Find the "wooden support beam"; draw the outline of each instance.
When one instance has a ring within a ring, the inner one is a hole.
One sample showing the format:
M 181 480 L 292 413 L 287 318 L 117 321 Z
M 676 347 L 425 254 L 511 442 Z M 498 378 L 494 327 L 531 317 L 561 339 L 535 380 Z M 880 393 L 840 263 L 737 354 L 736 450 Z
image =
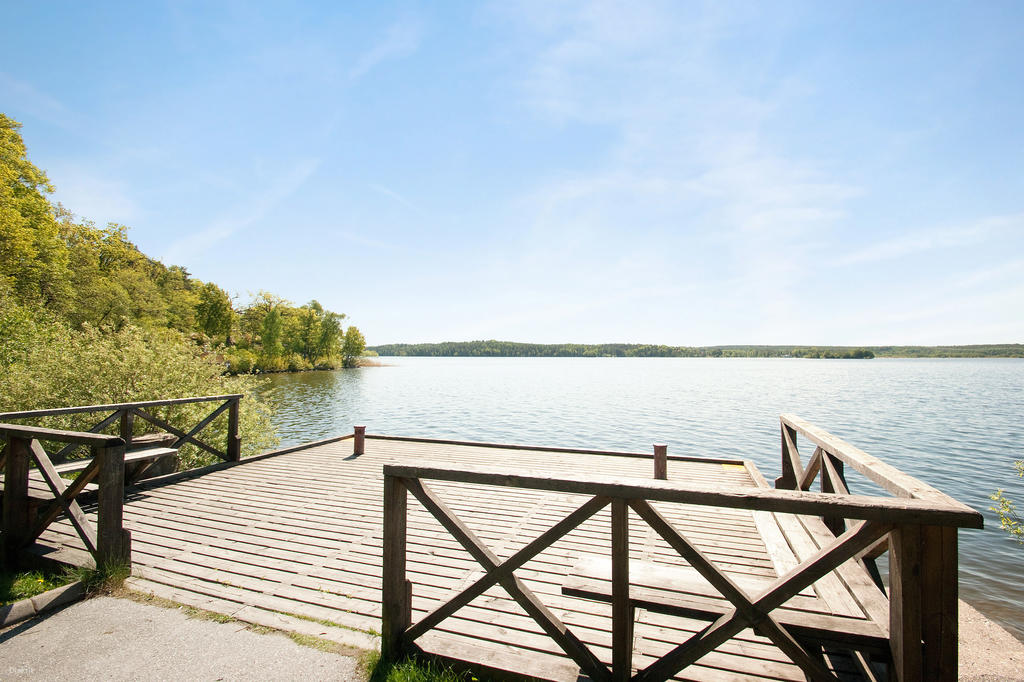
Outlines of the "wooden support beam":
M 141 409 L 134 409 L 135 414 L 158 427 L 178 437 L 172 447 L 176 448 L 180 447 L 182 443 L 187 442 L 191 443 L 212 454 L 223 460 L 228 461 L 227 453 L 220 451 L 201 441 L 194 437 L 195 430 L 191 433 L 187 433 L 156 417 Z
M 93 458 L 99 462 L 98 484 L 97 535 L 97 550 L 95 556 L 97 567 L 112 566 L 131 563 L 131 551 L 130 534 L 123 526 L 124 474 L 124 445 L 119 441 L 118 445 L 107 447 L 92 447 Z
M 120 423 L 119 428 L 120 436 L 125 443 L 125 450 L 130 449 L 133 435 L 134 421 L 134 413 L 129 410 L 122 410 L 120 413 Z
M 823 452 L 821 448 L 816 448 L 804 472 L 803 476 L 800 480 L 798 489 L 803 490 L 809 490 L 814 480 L 817 476 L 822 467 L 822 458 Z
M 588 676 L 597 682 L 611 682 L 611 672 L 536 596 L 523 582 L 513 575 L 498 580 L 502 587 L 566 654 L 573 659 Z M 441 524 L 487 571 L 493 570 L 501 563 L 499 558 L 481 542 L 474 532 L 470 529 L 428 488 L 417 479 L 405 479 L 406 487 Z
M 644 500 L 634 500 L 629 503 L 644 520 L 721 594 L 734 606 L 734 617 L 732 622 L 744 626 L 756 626 L 759 632 L 769 638 L 814 680 L 836 680 L 816 657 L 810 654 L 793 636 L 789 631 L 768 613 L 771 609 L 763 610 L 754 606 L 749 596 L 698 549 L 683 536 L 662 516 Z
M 527 474 L 511 473 L 505 468 L 469 465 L 455 468 L 443 463 L 428 465 L 384 464 L 385 474 L 411 479 L 441 480 L 473 484 L 522 488 L 653 501 L 820 516 L 825 514 L 842 516 L 847 519 L 870 520 L 885 523 L 935 525 L 980 528 L 984 522 L 981 514 L 955 501 L 953 505 L 926 500 L 899 498 L 881 498 L 858 495 L 842 496 L 814 492 L 720 485 L 706 485 L 654 480 L 587 476 Z
M 407 642 L 412 642 L 420 636 L 437 625 L 485 591 L 505 578 L 512 576 L 513 572 L 541 552 L 573 530 L 611 502 L 608 498 L 594 497 L 585 503 L 514 554 L 498 566 L 488 572 L 473 584 L 414 624 L 405 633 Z
M 759 595 L 751 604 L 753 611 L 766 614 L 782 604 L 854 555 L 883 534 L 892 530 L 891 524 L 868 522 L 862 522 L 810 557 L 788 573 L 780 577 Z M 654 682 L 670 678 L 683 668 L 712 651 L 746 627 L 749 622 L 739 608 L 734 608 L 704 629 L 698 632 L 657 661 L 638 673 L 634 678 L 638 682 Z
M 921 573 L 922 611 L 921 622 L 923 645 L 924 679 L 942 682 L 954 682 L 958 675 L 958 552 L 957 529 L 925 526 L 921 528 Z
M 797 432 L 783 421 L 781 425 L 781 469 L 782 473 L 775 483 L 775 488 L 794 490 L 798 488 L 799 482 L 803 480 L 804 472 L 796 444 Z
M 227 461 L 239 461 L 241 457 L 241 437 L 239 431 L 240 407 L 240 398 L 234 396 L 229 402 L 227 444 L 226 449 L 227 457 Z
M 75 499 L 67 494 L 67 487 L 38 441 L 31 441 L 31 453 L 45 481 L 53 494 L 55 499 L 43 513 L 31 531 L 29 541 L 34 541 L 61 511 L 65 512 L 89 552 L 95 556 L 97 549 L 96 532 Z
M 845 481 L 843 464 L 841 460 L 830 454 L 824 453 L 820 448 L 815 452 L 823 452 L 820 461 L 822 466 L 821 477 L 821 492 L 826 493 L 848 495 L 849 491 Z M 836 536 L 840 535 L 846 530 L 846 524 L 843 517 L 834 515 L 825 515 L 822 519 L 826 527 Z
M 382 613 L 381 654 L 384 661 L 397 661 L 406 649 L 404 634 L 411 621 L 411 597 L 406 582 L 407 506 L 407 490 L 402 480 L 392 476 L 384 476 L 382 582 Z
M 32 525 L 28 493 L 28 483 L 30 448 L 31 439 L 9 434 L 6 448 L 3 505 L 3 546 L 5 563 L 11 568 L 16 567 L 19 552 L 29 541 L 28 535 Z
M 68 455 L 83 444 L 77 443 L 70 443 L 55 453 L 51 457 L 51 461 L 57 464 L 64 462 Z M 91 428 L 89 430 L 90 433 L 99 433 L 120 418 L 122 413 L 119 410 L 114 412 Z
M 618 682 L 625 682 L 630 679 L 632 672 L 633 633 L 633 610 L 629 597 L 629 556 L 628 505 L 624 499 L 614 499 L 611 508 L 611 571 L 612 595 L 612 679 Z
M 890 644 L 893 663 L 893 678 L 899 682 L 919 682 L 924 680 L 921 618 L 922 610 L 921 577 L 921 527 L 914 525 L 899 526 L 890 534 L 889 564 L 890 594 Z

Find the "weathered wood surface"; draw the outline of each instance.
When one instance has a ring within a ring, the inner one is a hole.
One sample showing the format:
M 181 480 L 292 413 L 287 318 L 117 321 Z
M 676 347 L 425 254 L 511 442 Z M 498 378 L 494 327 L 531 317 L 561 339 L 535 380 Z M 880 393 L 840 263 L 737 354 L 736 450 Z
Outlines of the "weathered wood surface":
M 0 437 L 10 437 L 31 439 L 35 438 L 101 447 L 112 446 L 123 443 L 120 437 L 101 434 L 86 433 L 4 423 L 0 423 Z
M 979 513 L 954 500 L 952 504 L 919 499 L 897 498 L 882 498 L 854 495 L 843 496 L 794 490 L 777 490 L 723 485 L 643 480 L 639 478 L 617 478 L 586 475 L 575 476 L 564 474 L 547 475 L 510 473 L 506 467 L 474 465 L 454 468 L 438 462 L 429 462 L 421 465 L 390 465 L 384 470 L 387 474 L 403 478 L 421 478 L 470 484 L 642 499 L 719 508 L 769 511 L 796 514 L 813 514 L 883 522 L 976 528 L 982 527 L 982 518 Z
M 243 398 L 245 394 L 226 394 L 224 395 L 195 397 L 113 404 L 108 404 L 85 406 L 79 406 L 28 411 L 0 413 L 0 420 L 41 417 L 118 410 L 125 408 L 135 408 L 158 407 L 191 403 L 220 401 L 239 400 Z
M 329 621 L 364 631 L 381 629 L 383 498 L 382 466 L 442 460 L 451 466 L 496 465 L 525 476 L 559 476 L 578 471 L 614 479 L 645 478 L 651 485 L 651 456 L 582 455 L 567 451 L 509 449 L 366 437 L 364 454 L 353 458 L 351 443 L 337 441 L 213 470 L 201 476 L 178 476 L 170 483 L 143 484 L 128 490 L 124 511 L 137 583 L 192 596 L 213 610 L 227 613 L 246 607 Z M 498 584 L 490 585 L 416 641 L 422 648 L 551 679 L 575 679 L 573 662 Z M 589 499 L 577 494 L 477 486 L 454 482 L 431 482 L 431 488 L 501 562 L 510 562 L 539 536 L 579 509 Z M 611 604 L 562 595 L 562 586 L 573 567 L 586 555 L 611 555 L 611 509 L 603 508 L 539 554 L 531 555 L 515 575 L 580 640 L 606 664 L 612 665 Z M 656 509 L 737 584 L 770 584 L 786 571 L 778 530 L 766 546 L 755 515 L 767 512 L 655 502 Z M 413 582 L 411 620 L 416 623 L 485 575 L 478 563 L 409 495 L 406 577 Z M 741 679 L 804 680 L 803 673 L 768 639 L 746 629 L 685 670 L 686 679 L 726 680 Z M 681 618 L 638 608 L 635 620 L 633 670 L 643 667 L 708 626 L 706 620 Z M 742 462 L 671 459 L 666 485 L 717 485 L 754 489 L 758 486 Z M 628 530 L 631 559 L 669 566 L 684 565 L 677 552 L 629 510 Z M 81 543 L 70 524 L 58 520 L 41 539 L 81 550 Z M 802 589 L 787 605 L 823 598 L 816 587 Z

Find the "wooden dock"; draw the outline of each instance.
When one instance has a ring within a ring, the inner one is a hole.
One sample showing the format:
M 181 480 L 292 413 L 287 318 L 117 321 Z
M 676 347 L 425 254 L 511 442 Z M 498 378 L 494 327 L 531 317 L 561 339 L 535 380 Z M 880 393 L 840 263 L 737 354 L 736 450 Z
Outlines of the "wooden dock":
M 384 554 L 384 468 L 407 473 L 440 465 L 457 470 L 499 470 L 510 477 L 586 477 L 609 481 L 653 481 L 652 455 L 462 443 L 369 435 L 360 447 L 352 435 L 144 482 L 126 489 L 122 524 L 131 533 L 132 588 L 252 622 L 309 633 L 328 632 L 356 646 L 376 646 L 382 627 L 382 558 Z M 661 500 L 651 506 L 731 583 L 752 595 L 776 583 L 803 562 L 816 561 L 836 539 L 824 518 L 755 508 L 683 504 Z M 626 597 L 614 597 L 613 528 L 625 529 L 626 506 L 607 505 L 517 569 L 514 576 L 602 663 L 620 672 L 612 641 L 625 635 L 613 625 L 613 612 Z M 628 609 L 633 610 L 632 653 L 625 664 L 634 673 L 706 629 L 717 613 L 727 613 L 732 605 L 712 589 L 668 541 L 630 509 L 627 538 L 631 573 Z M 493 585 L 415 640 L 422 650 L 502 671 L 552 680 L 576 680 L 582 670 L 536 619 L 500 585 Z M 591 496 L 577 492 L 532 489 L 519 483 L 490 487 L 452 480 L 430 480 L 430 490 L 502 562 L 583 506 Z M 890 615 L 887 597 L 876 587 L 860 558 L 850 559 L 774 608 L 770 622 L 807 637 L 817 623 L 842 623 L 836 642 L 888 642 Z M 488 573 L 438 519 L 410 495 L 405 536 L 405 576 L 411 585 L 411 623 L 416 623 Z M 677 674 L 674 679 L 725 680 L 805 680 L 805 670 L 761 628 L 741 630 Z M 668 457 L 666 486 L 749 492 L 753 495 L 780 496 L 749 461 Z M 88 563 L 90 556 L 69 515 L 56 518 L 41 534 L 35 547 L 65 560 Z M 821 665 L 839 679 L 862 679 L 873 670 L 861 653 L 831 646 L 819 651 Z M 83 503 L 84 515 L 96 524 L 96 506 Z M 657 606 L 663 600 L 684 605 L 675 611 Z M 813 464 L 795 474 L 813 480 Z M 908 514 L 921 512 L 910 499 Z

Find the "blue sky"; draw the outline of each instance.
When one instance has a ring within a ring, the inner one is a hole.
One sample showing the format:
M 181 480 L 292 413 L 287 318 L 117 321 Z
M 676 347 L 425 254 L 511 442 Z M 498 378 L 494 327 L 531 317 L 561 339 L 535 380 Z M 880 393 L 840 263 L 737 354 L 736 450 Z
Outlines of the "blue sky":
M 240 295 L 266 289 L 300 304 L 313 298 L 349 317 L 373 343 L 495 338 L 539 342 L 910 344 L 1024 342 L 1024 49 L 1024 4 L 1017 2 L 839 3 L 601 2 L 397 3 L 83 3 L 8 3 L 0 33 L 0 110 L 21 122 L 31 160 L 48 172 L 58 199 L 82 218 L 123 223 L 144 252 Z

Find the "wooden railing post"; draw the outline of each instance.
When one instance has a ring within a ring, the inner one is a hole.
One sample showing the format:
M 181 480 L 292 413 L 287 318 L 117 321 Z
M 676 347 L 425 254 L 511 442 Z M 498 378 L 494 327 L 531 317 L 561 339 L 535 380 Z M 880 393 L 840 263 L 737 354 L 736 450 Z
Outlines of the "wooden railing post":
M 653 444 L 654 456 L 654 479 L 667 480 L 667 445 L 663 444 Z
M 958 677 L 958 549 L 957 527 L 922 526 L 921 531 L 921 569 L 922 613 L 921 622 L 924 651 L 924 679 L 954 682 Z
M 921 563 L 921 527 L 916 525 L 900 525 L 890 534 L 889 567 L 890 591 L 890 645 L 893 662 L 892 679 L 902 682 L 918 682 L 925 679 L 923 675 Z
M 227 460 L 236 462 L 240 460 L 241 454 L 241 437 L 239 433 L 239 418 L 240 398 L 231 398 L 228 410 L 228 431 L 226 448 Z
M 611 542 L 612 616 L 612 679 L 618 682 L 626 682 L 632 675 L 633 628 L 633 610 L 629 597 L 629 562 L 628 505 L 625 499 L 615 498 L 611 505 Z
M 131 557 L 130 534 L 123 526 L 124 478 L 124 465 L 125 445 L 121 443 L 103 447 L 93 446 L 92 451 L 93 457 L 99 462 L 98 483 L 97 536 L 97 550 L 96 563 L 98 568 L 127 563 L 130 567 Z
M 353 455 L 360 455 L 364 454 L 365 448 L 365 434 L 366 426 L 354 426 L 353 451 Z
M 4 560 L 8 567 L 14 568 L 17 564 L 19 552 L 27 543 L 32 525 L 31 512 L 28 494 L 28 484 L 30 449 L 31 439 L 12 436 L 8 436 L 4 470 L 3 519 L 3 540 Z
M 840 494 L 848 494 L 848 489 L 845 482 L 844 473 L 844 462 L 826 451 L 821 453 L 821 491 L 825 493 Z M 825 516 L 823 521 L 827 528 L 837 537 L 847 530 L 845 521 L 842 517 L 834 516 Z
M 799 463 L 799 453 L 792 451 L 791 446 L 795 448 L 797 437 L 797 431 L 785 423 L 780 421 L 781 429 L 781 476 L 776 479 L 775 484 L 776 489 L 785 489 L 796 490 L 803 473 Z
M 134 413 L 129 409 L 124 409 L 120 411 L 120 425 L 119 430 L 120 436 L 125 443 L 125 447 L 126 451 L 130 449 L 133 435 Z
M 407 488 L 399 477 L 385 475 L 384 482 L 382 581 L 382 618 L 381 655 L 383 661 L 396 661 L 405 650 L 404 633 L 411 624 L 411 590 L 406 577 L 406 556 Z

